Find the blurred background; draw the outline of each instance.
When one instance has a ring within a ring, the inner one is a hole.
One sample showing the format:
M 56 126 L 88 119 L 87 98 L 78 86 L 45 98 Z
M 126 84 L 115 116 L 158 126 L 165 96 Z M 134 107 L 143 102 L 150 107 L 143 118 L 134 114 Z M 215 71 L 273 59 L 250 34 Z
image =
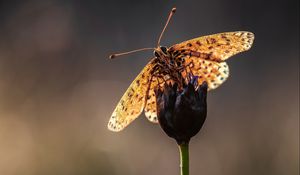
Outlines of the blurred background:
M 250 51 L 235 56 L 228 60 L 232 76 L 219 88 L 208 95 L 208 117 L 201 132 L 193 138 L 190 144 L 190 167 L 191 175 L 201 174 L 212 175 L 299 175 L 299 0 L 253 0 L 249 1 L 227 0 L 143 1 L 139 0 L 119 1 L 80 1 L 39 0 L 35 1 L 0 1 L 0 175 L 9 175 L 142 175 L 159 174 L 170 175 L 179 174 L 179 155 L 175 141 L 166 136 L 159 126 L 151 123 L 142 115 L 123 131 L 119 133 L 110 132 L 107 128 L 107 123 L 114 108 L 130 83 L 152 56 L 152 51 L 133 54 L 114 60 L 107 59 L 109 54 L 138 48 L 155 46 L 168 14 L 173 5 L 177 7 L 177 12 L 167 29 L 162 41 L 162 45 L 170 46 L 185 40 L 204 35 L 228 31 L 245 30 L 252 31 L 256 37 L 253 47 Z

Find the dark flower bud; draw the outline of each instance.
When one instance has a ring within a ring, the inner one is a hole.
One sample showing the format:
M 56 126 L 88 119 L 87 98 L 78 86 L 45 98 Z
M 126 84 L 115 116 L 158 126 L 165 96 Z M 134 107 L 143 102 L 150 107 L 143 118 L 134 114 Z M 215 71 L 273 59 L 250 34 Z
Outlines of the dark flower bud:
M 158 89 L 156 92 L 157 106 L 157 110 L 158 120 L 161 127 L 169 137 L 171 137 L 175 139 L 179 145 L 189 143 L 190 138 L 194 136 L 199 132 L 203 125 L 206 118 L 207 110 L 207 105 L 206 101 L 207 93 L 207 87 L 208 87 L 206 82 L 199 86 L 196 84 L 197 80 L 197 77 L 193 77 L 181 90 L 176 83 L 172 85 L 170 84 L 166 84 L 163 90 Z

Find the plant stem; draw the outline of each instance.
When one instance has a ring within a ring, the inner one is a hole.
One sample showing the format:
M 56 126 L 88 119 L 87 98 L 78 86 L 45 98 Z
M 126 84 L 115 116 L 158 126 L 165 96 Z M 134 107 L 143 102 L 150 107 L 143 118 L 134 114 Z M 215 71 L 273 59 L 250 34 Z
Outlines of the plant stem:
M 180 157 L 180 163 L 181 175 L 189 175 L 189 145 L 188 143 L 184 143 L 179 145 Z

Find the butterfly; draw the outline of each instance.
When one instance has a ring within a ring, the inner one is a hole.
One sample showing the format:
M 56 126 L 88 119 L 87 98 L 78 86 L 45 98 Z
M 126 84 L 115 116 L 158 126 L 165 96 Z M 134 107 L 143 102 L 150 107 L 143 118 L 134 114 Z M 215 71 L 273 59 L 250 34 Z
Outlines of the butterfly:
M 154 49 L 154 57 L 150 59 L 150 62 L 144 67 L 140 73 L 134 80 L 124 94 L 113 112 L 108 124 L 108 129 L 116 132 L 120 131 L 126 127 L 144 111 L 148 120 L 154 123 L 158 123 L 157 117 L 155 89 L 159 88 L 163 88 L 165 83 L 179 83 L 188 78 L 190 74 L 198 77 L 198 83 L 199 85 L 206 81 L 208 85 L 208 90 L 212 90 L 215 89 L 225 82 L 229 75 L 229 67 L 225 61 L 232 56 L 250 49 L 254 40 L 254 34 L 247 31 L 226 32 L 199 37 L 176 44 L 168 48 L 159 45 L 163 33 L 172 16 L 175 12 L 176 8 L 173 8 L 170 13 L 169 17 L 159 38 L 158 43 L 156 48 L 145 48 L 119 54 L 114 54 L 110 56 L 110 58 L 143 50 Z

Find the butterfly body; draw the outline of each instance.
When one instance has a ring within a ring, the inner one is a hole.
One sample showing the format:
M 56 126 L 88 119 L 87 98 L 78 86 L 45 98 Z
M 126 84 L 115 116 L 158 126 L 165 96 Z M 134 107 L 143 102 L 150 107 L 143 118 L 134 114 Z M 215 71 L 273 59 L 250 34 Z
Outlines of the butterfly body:
M 182 57 L 176 53 L 177 54 L 175 54 L 165 47 L 160 46 L 154 50 L 154 58 L 156 66 L 153 72 L 151 72 L 152 76 L 159 80 L 160 78 L 164 82 L 158 82 L 158 86 L 162 83 L 169 82 L 175 82 L 179 84 L 181 84 L 184 79 L 181 74 L 185 67 L 183 63 L 184 63 L 184 57 Z

